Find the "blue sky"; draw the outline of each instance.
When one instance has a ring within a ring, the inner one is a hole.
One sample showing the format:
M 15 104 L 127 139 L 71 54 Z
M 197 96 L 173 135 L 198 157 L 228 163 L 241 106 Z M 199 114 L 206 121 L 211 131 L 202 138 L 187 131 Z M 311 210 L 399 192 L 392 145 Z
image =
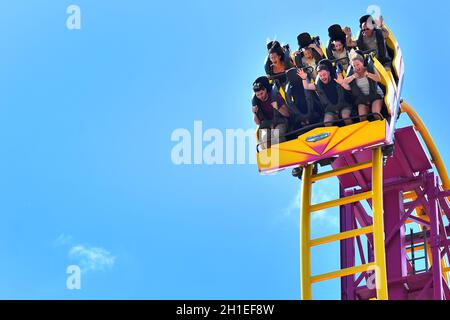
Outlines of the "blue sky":
M 450 114 L 447 97 L 450 68 L 445 55 L 450 49 L 450 32 L 446 20 L 450 11 L 447 2 L 429 1 L 426 6 L 404 1 L 353 2 L 320 1 L 314 4 L 297 1 L 188 1 L 90 1 L 19 0 L 0 3 L 0 208 L 0 298 L 49 299 L 299 299 L 299 255 L 298 182 L 287 172 L 267 177 L 259 176 L 255 165 L 175 166 L 171 160 L 171 134 L 177 127 L 192 130 L 194 121 L 201 120 L 205 129 L 253 128 L 250 106 L 251 82 L 263 72 L 266 39 L 275 38 L 296 48 L 296 34 L 306 31 L 325 39 L 328 25 L 339 23 L 357 28 L 359 18 L 372 3 L 377 5 L 402 46 L 406 67 L 404 96 L 422 116 L 442 153 L 445 163 L 449 164 L 446 127 Z M 337 245 L 314 250 L 313 270 L 315 274 L 337 269 L 339 264 Z M 313 221 L 314 235 L 337 232 L 336 211 L 319 214 Z M 66 290 L 66 267 L 76 263 L 84 268 L 81 291 Z M 314 286 L 314 298 L 339 298 L 339 281 L 332 281 Z M 68 30 L 66 9 L 71 3 L 81 7 L 81 30 Z M 316 201 L 337 197 L 337 184 L 315 185 Z M 302 13 L 303 8 L 315 8 L 314 12 Z

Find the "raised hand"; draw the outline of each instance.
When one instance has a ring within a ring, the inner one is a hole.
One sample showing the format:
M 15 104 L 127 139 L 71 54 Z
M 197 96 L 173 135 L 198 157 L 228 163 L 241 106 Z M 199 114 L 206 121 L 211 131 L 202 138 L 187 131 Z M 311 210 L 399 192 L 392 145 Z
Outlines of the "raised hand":
M 298 69 L 297 71 L 297 75 L 303 80 L 307 80 L 307 74 L 302 70 L 304 69 Z
M 342 84 L 344 81 L 343 77 L 341 73 L 339 73 L 337 77 L 338 78 L 334 80 L 339 84 L 342 85 Z
M 352 32 L 350 27 L 346 26 L 343 30 L 344 33 L 348 36 L 350 36 Z

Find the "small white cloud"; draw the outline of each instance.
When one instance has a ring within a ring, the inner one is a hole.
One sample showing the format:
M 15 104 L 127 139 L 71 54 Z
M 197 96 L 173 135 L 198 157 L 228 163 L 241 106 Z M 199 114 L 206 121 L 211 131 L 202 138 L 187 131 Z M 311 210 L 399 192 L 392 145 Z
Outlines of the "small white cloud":
M 74 238 L 70 235 L 64 234 L 60 234 L 56 240 L 54 241 L 54 245 L 58 247 L 69 245 L 72 243 L 73 239 Z
M 84 272 L 91 271 L 105 271 L 112 268 L 114 265 L 116 257 L 112 256 L 108 251 L 102 248 L 96 247 L 91 247 L 80 245 L 76 245 L 71 248 L 69 252 L 69 258 L 76 260 L 78 264 Z
M 324 227 L 328 226 L 335 227 L 339 226 L 339 221 L 338 217 L 335 212 L 331 212 L 332 208 L 327 210 L 322 210 L 312 213 L 312 221 L 318 223 Z M 317 194 L 313 195 L 312 202 L 313 204 L 327 202 L 335 199 L 331 191 L 324 188 L 324 191 L 317 195 Z
M 312 219 L 313 223 L 317 223 L 322 226 L 325 227 L 338 227 L 339 225 L 339 220 L 335 213 L 336 212 L 331 212 L 323 210 L 312 213 Z
M 323 210 L 311 213 L 311 217 L 312 223 L 319 223 L 323 227 L 335 227 L 339 226 L 339 219 L 337 215 L 329 210 Z M 313 192 L 312 200 L 312 204 L 315 204 L 330 201 L 335 199 L 334 192 L 329 188 L 327 184 L 322 183 L 320 191 Z M 285 209 L 284 214 L 286 216 L 293 216 L 297 217 L 300 209 L 301 195 L 300 190 L 295 196 L 287 208 Z
M 292 200 L 287 208 L 285 209 L 284 214 L 285 216 L 289 216 L 294 215 L 298 213 L 300 209 L 300 205 L 301 193 L 299 192 L 297 192 L 295 197 Z

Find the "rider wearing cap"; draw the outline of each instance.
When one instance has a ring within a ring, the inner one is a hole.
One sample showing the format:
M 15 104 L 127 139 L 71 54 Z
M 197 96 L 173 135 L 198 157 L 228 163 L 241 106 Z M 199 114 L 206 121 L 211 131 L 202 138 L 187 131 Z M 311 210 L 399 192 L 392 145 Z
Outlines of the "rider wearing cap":
M 256 80 L 253 85 L 254 96 L 252 100 L 252 111 L 254 115 L 254 122 L 258 125 L 261 130 L 259 137 L 260 142 L 272 144 L 276 144 L 285 140 L 284 136 L 287 132 L 288 126 L 289 110 L 284 100 L 279 93 L 272 90 L 268 84 L 268 78 L 266 84 L 264 80 L 265 77 L 261 77 Z
M 365 51 L 376 51 L 376 57 L 384 67 L 388 70 L 390 70 L 391 64 L 391 59 L 388 54 L 386 40 L 389 36 L 389 32 L 384 28 L 379 28 L 375 25 L 374 20 L 371 15 L 365 15 L 359 19 L 360 25 L 360 31 L 357 37 L 357 40 L 355 41 L 351 39 L 351 29 L 347 27 L 343 29 L 346 34 L 347 44 L 348 47 L 355 47 L 357 46 L 359 50 Z M 382 23 L 382 17 L 380 17 L 381 21 Z

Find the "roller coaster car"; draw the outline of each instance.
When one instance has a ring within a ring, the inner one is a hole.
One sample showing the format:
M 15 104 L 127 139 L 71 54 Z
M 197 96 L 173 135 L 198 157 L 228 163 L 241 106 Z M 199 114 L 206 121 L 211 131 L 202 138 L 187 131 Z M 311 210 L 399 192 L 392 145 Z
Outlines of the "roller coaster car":
M 297 166 L 303 166 L 341 155 L 379 146 L 389 146 L 393 144 L 396 122 L 398 117 L 400 105 L 400 96 L 402 87 L 404 72 L 403 58 L 400 48 L 391 31 L 387 42 L 394 55 L 392 72 L 387 72 L 381 63 L 372 55 L 374 67 L 380 75 L 382 83 L 386 90 L 384 100 L 388 116 L 374 115 L 372 121 L 365 121 L 339 127 L 339 120 L 328 126 L 324 124 L 318 124 L 289 133 L 285 136 L 293 139 L 274 145 L 264 150 L 258 144 L 257 153 L 258 168 L 261 173 L 266 174 Z

